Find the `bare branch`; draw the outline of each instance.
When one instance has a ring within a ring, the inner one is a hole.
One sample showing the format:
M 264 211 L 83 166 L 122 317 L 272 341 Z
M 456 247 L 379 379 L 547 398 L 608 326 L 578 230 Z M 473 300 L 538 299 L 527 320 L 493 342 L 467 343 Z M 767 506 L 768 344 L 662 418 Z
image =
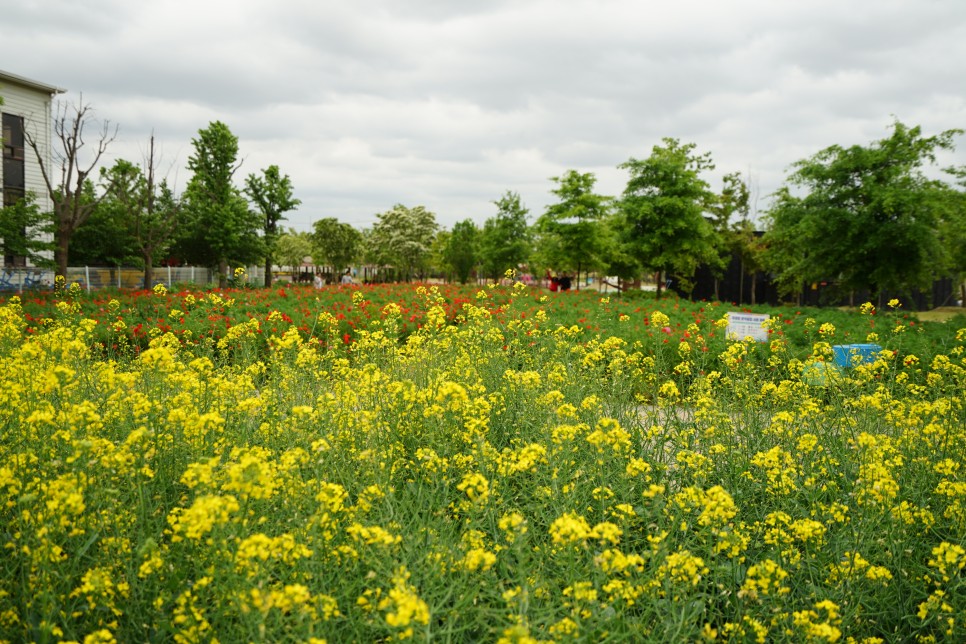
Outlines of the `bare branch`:
M 88 217 L 106 193 L 86 202 L 83 197 L 84 184 L 101 159 L 107 148 L 116 139 L 117 127 L 111 128 L 109 122 L 104 122 L 97 143 L 96 150 L 87 163 L 81 158 L 81 152 L 85 145 L 84 130 L 92 118 L 91 108 L 81 97 L 76 105 L 60 103 L 52 127 L 54 148 L 51 152 L 56 162 L 50 163 L 36 136 L 25 127 L 25 139 L 35 154 L 49 196 L 54 206 L 56 251 L 55 255 L 59 273 L 63 275 L 66 270 L 69 241 L 73 233 Z M 53 177 L 54 165 L 59 165 L 60 184 L 55 186 Z

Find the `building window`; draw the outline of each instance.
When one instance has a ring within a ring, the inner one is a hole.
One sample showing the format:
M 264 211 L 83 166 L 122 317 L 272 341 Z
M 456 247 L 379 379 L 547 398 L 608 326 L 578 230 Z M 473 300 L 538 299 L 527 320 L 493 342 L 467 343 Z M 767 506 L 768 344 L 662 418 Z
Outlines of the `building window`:
M 24 118 L 16 115 L 4 113 L 2 119 L 3 159 L 2 205 L 6 207 L 14 205 L 25 196 L 24 128 Z M 26 265 L 25 258 L 4 252 L 4 265 L 9 266 L 22 266 Z M 25 235 L 26 231 L 20 233 Z
M 3 149 L 3 189 L 5 196 L 8 190 L 13 190 L 21 195 L 25 192 L 24 135 L 24 118 L 16 115 L 4 113 L 2 117 Z

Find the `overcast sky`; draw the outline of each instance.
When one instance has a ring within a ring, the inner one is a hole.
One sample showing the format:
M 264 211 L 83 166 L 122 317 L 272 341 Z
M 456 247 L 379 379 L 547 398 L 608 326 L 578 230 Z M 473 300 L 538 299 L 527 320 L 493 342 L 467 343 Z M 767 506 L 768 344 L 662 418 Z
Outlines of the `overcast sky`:
M 571 169 L 596 173 L 600 194 L 619 195 L 628 179 L 616 166 L 631 157 L 645 158 L 664 136 L 695 143 L 699 152 L 710 152 L 717 168 L 705 178 L 718 190 L 722 174 L 738 171 L 749 177 L 761 211 L 784 179 L 790 164 L 832 144 L 866 144 L 887 136 L 893 119 L 923 127 L 925 135 L 966 126 L 966 1 L 962 0 L 471 0 L 151 0 L 21 0 L 4 4 L 0 42 L 0 69 L 69 90 L 60 99 L 75 102 L 80 97 L 121 130 L 108 155 L 139 161 L 153 130 L 169 177 L 183 186 L 192 139 L 213 120 L 224 121 L 238 138 L 243 165 L 237 181 L 274 163 L 290 177 L 302 206 L 284 224 L 304 231 L 322 217 L 334 217 L 362 228 L 395 203 L 426 206 L 444 227 L 469 217 L 479 224 L 496 212 L 492 202 L 508 190 L 517 191 L 535 219 L 554 198 L 550 178 Z M 942 157 L 943 164 L 966 165 L 966 137 L 957 138 L 957 153 Z

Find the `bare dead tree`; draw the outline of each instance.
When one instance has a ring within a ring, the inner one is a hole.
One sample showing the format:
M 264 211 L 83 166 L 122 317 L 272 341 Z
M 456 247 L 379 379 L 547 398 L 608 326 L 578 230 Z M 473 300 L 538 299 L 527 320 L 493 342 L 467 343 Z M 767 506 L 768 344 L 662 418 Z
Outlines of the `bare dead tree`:
M 52 163 L 48 161 L 35 134 L 24 128 L 25 139 L 37 158 L 48 194 L 53 204 L 55 253 L 55 260 L 58 275 L 66 275 L 69 245 L 72 235 L 88 218 L 103 198 L 105 193 L 98 195 L 85 194 L 85 184 L 108 147 L 116 139 L 117 127 L 112 130 L 108 121 L 104 121 L 95 146 L 85 160 L 82 151 L 86 144 L 84 132 L 93 119 L 90 105 L 84 103 L 81 95 L 76 105 L 59 102 L 57 115 L 53 123 L 53 132 L 55 140 L 51 142 Z M 56 174 L 59 168 L 59 182 Z

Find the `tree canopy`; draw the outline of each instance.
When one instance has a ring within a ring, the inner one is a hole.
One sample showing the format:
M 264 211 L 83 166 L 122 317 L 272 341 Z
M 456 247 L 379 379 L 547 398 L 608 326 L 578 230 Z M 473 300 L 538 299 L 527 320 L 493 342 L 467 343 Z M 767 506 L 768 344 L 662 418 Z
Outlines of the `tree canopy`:
M 127 161 L 119 158 L 111 168 L 102 168 L 100 182 L 103 195 L 84 222 L 71 236 L 68 255 L 70 264 L 100 266 L 141 265 L 134 239 L 128 226 L 126 208 L 120 197 L 131 193 L 134 174 L 138 169 Z M 95 185 L 89 180 L 81 193 L 81 198 L 93 202 L 95 198 Z
M 606 238 L 601 223 L 608 214 L 610 198 L 593 192 L 597 177 L 592 173 L 580 173 L 575 170 L 568 170 L 563 176 L 550 178 L 558 185 L 551 191 L 560 200 L 548 206 L 536 223 L 536 228 L 539 235 L 538 247 L 545 262 L 565 271 L 576 271 L 578 279 L 582 270 L 590 270 L 601 266 L 605 261 Z
M 339 271 L 344 269 L 357 259 L 361 252 L 362 234 L 350 224 L 341 222 L 335 218 L 324 218 L 314 223 L 314 231 L 311 235 L 313 260 L 318 264 L 331 266 L 334 270 Z
M 508 191 L 493 203 L 497 208 L 497 213 L 486 220 L 480 233 L 479 246 L 479 257 L 484 273 L 492 278 L 496 279 L 510 269 L 514 269 L 528 260 L 531 250 L 532 234 L 527 221 L 529 210 L 523 206 L 519 193 Z
M 717 198 L 701 175 L 703 171 L 715 169 L 709 153 L 698 154 L 693 143 L 681 144 L 677 139 L 663 138 L 663 145 L 655 145 L 647 159 L 632 158 L 618 167 L 629 171 L 630 177 L 619 203 L 621 240 L 628 254 L 633 257 L 644 267 L 658 272 L 658 297 L 660 297 L 663 275 L 672 273 L 682 280 L 690 280 L 699 264 L 715 264 L 718 260 L 715 231 L 704 215 Z
M 293 196 L 293 189 L 288 175 L 282 175 L 277 165 L 270 165 L 261 175 L 251 174 L 246 178 L 245 192 L 257 208 L 263 219 L 263 239 L 265 259 L 265 267 L 264 286 L 272 285 L 272 267 L 274 263 L 275 247 L 278 235 L 278 222 L 284 219 L 284 214 L 300 205 L 301 201 Z
M 471 219 L 466 219 L 455 224 L 446 239 L 443 251 L 443 258 L 447 267 L 453 271 L 461 284 L 467 283 L 472 272 L 478 261 L 478 242 L 480 235 L 480 231 Z
M 186 235 L 180 242 L 181 251 L 188 259 L 218 268 L 220 287 L 227 286 L 230 262 L 248 263 L 262 256 L 262 245 L 257 233 L 260 223 L 258 214 L 250 211 L 244 198 L 233 182 L 234 175 L 240 166 L 238 159 L 238 139 L 223 122 L 216 121 L 198 132 L 198 137 L 192 140 L 194 152 L 188 159 L 188 169 L 193 172 L 184 195 L 186 223 Z
M 408 281 L 414 276 L 419 275 L 424 271 L 438 226 L 434 214 L 421 205 L 411 208 L 398 204 L 391 209 L 377 215 L 378 219 L 367 239 L 369 257 L 378 265 L 394 267 L 398 277 Z
M 164 179 L 158 182 L 156 176 L 157 164 L 153 134 L 149 140 L 148 152 L 141 167 L 120 158 L 110 169 L 102 170 L 102 177 L 107 195 L 99 210 L 113 221 L 113 225 L 119 229 L 118 237 L 127 240 L 124 253 L 133 253 L 137 256 L 136 261 L 144 267 L 143 284 L 149 288 L 153 283 L 153 270 L 156 261 L 165 257 L 173 242 L 181 221 L 182 210 L 173 190 Z M 127 263 L 126 259 L 115 263 Z
M 45 233 L 49 233 L 52 229 L 50 218 L 40 210 L 33 192 L 27 192 L 24 197 L 9 205 L 0 207 L 0 236 L 5 260 L 13 260 L 13 258 L 36 265 L 46 265 L 51 264 L 46 253 L 53 249 L 54 244 L 44 241 Z
M 300 271 L 304 260 L 313 254 L 313 243 L 312 234 L 307 232 L 301 232 L 291 229 L 280 234 L 276 243 L 276 255 L 279 266 L 292 268 L 293 274 L 297 275 Z
M 841 291 L 867 290 L 874 295 L 886 290 L 900 290 L 928 284 L 947 257 L 940 236 L 943 213 L 949 202 L 949 190 L 940 181 L 926 177 L 921 168 L 935 162 L 937 150 L 953 150 L 953 139 L 961 130 L 948 130 L 934 136 L 924 136 L 920 127 L 909 127 L 896 120 L 890 136 L 865 146 L 831 146 L 793 165 L 794 171 L 776 195 L 766 217 L 769 226 L 764 239 L 766 265 L 776 274 L 781 288 L 787 293 L 797 292 L 805 281 L 834 280 Z

